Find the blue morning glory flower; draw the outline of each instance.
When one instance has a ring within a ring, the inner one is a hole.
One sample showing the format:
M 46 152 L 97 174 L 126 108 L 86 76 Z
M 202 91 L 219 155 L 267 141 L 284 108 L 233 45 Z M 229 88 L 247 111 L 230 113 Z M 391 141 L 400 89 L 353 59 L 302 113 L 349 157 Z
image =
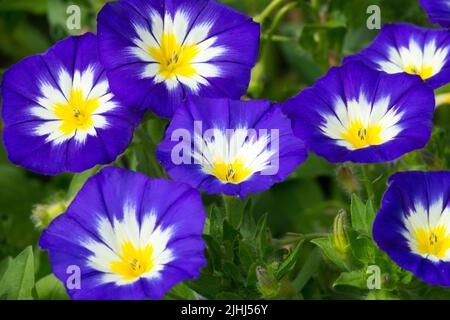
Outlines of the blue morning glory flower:
M 99 14 L 98 21 L 99 44 L 101 60 L 107 70 L 112 89 L 128 105 L 141 109 L 150 109 L 160 116 L 172 117 L 175 109 L 187 95 L 194 95 L 210 97 L 229 97 L 238 99 L 245 94 L 249 83 L 251 69 L 255 64 L 258 56 L 260 27 L 252 19 L 224 5 L 211 0 L 179 0 L 175 1 L 163 0 L 122 0 L 114 3 L 108 3 Z
M 400 23 L 396 24 L 385 24 L 377 37 L 368 48 L 353 56 L 348 57 L 345 61 L 360 60 L 364 62 L 374 69 L 386 72 L 391 74 L 402 73 L 406 73 L 420 76 L 428 84 L 435 89 L 440 87 L 450 82 L 450 33 L 445 30 L 436 30 L 423 28 L 408 24 Z
M 433 23 L 441 25 L 442 27 L 449 28 L 450 26 L 450 0 L 419 0 L 419 1 L 423 8 L 427 11 L 430 21 Z
M 432 285 L 445 286 L 450 286 L 450 172 L 445 171 L 441 172 L 403 172 L 394 174 L 389 181 L 389 187 L 383 198 L 382 206 L 376 217 L 373 228 L 373 237 L 379 247 L 389 255 L 391 259 L 401 267 L 412 272 L 415 276 Z
M 243 197 L 248 193 L 254 193 L 263 191 L 269 188 L 274 184 L 282 181 L 298 166 L 306 159 L 307 153 L 302 142 L 293 135 L 290 121 L 282 112 L 280 106 L 274 106 L 268 101 L 235 101 L 227 99 L 217 99 L 194 97 L 189 97 L 187 102 L 179 107 L 167 131 L 164 141 L 157 147 L 157 156 L 170 176 L 175 180 L 185 182 L 210 194 L 238 195 Z
M 305 142 L 308 149 L 332 162 L 341 162 L 350 161 L 360 163 L 369 163 L 391 161 L 410 151 L 424 147 L 430 138 L 435 101 L 433 90 L 423 83 L 420 78 L 403 73 L 392 75 L 374 70 L 360 62 L 349 62 L 341 67 L 334 67 L 311 87 L 302 91 L 296 96 L 284 103 L 284 110 L 292 120 L 294 133 Z
M 21 61 L 5 72 L 2 87 L 2 115 L 4 123 L 3 140 L 9 159 L 14 163 L 41 174 L 58 174 L 64 172 L 80 172 L 99 164 L 111 163 L 128 146 L 139 117 L 121 104 L 110 90 L 105 71 L 99 62 L 97 54 L 97 38 L 89 33 L 82 36 L 68 38 L 58 43 L 43 54 L 32 56 Z
M 205 245 L 201 237 L 206 216 L 199 192 L 185 184 L 159 179 L 150 179 L 142 174 L 115 167 L 108 167 L 89 179 L 80 191 L 66 212 L 56 218 L 42 234 L 39 244 L 43 249 L 48 250 L 53 273 L 64 283 L 72 299 L 160 299 L 172 287 L 179 282 L 199 276 L 199 272 L 206 262 L 203 252 Z M 73 272 L 77 267 L 80 278 L 77 284 L 73 277 L 78 274 Z

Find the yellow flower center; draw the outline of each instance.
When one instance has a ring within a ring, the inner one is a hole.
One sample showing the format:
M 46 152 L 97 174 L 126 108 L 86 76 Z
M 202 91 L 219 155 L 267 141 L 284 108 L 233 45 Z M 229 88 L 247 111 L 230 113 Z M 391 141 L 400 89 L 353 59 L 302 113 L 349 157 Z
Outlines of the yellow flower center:
M 363 148 L 368 146 L 381 144 L 383 142 L 380 136 L 381 131 L 382 127 L 378 125 L 370 125 L 366 127 L 360 120 L 352 121 L 346 131 L 341 134 L 342 138 L 351 143 L 354 148 L 357 149 Z
M 418 75 L 424 80 L 425 80 L 433 76 L 433 67 L 431 66 L 425 66 L 423 65 L 419 67 L 412 65 L 409 66 L 405 68 L 405 72 L 410 73 L 408 74 Z
M 199 48 L 195 45 L 183 45 L 177 42 L 175 35 L 173 34 L 163 34 L 161 40 L 160 47 L 151 47 L 148 49 L 151 56 L 159 63 L 160 67 L 159 73 L 163 78 L 169 79 L 178 76 L 191 77 L 197 74 L 196 70 L 192 65 L 192 60 L 200 53 Z
M 63 122 L 59 128 L 65 135 L 69 135 L 78 129 L 86 130 L 93 126 L 92 114 L 100 105 L 98 98 L 90 99 L 85 97 L 81 89 L 72 89 L 70 95 L 68 102 L 56 104 L 53 109 L 53 111 L 58 118 Z
M 221 160 L 217 161 L 214 161 L 214 166 L 212 174 L 220 180 L 224 182 L 237 184 L 243 181 L 249 177 L 253 172 L 248 168 L 246 168 L 243 162 L 239 160 L 236 160 L 232 163 L 226 163 Z
M 427 229 L 421 228 L 416 231 L 415 235 L 417 242 L 417 249 L 420 254 L 427 255 L 432 255 L 440 259 L 445 257 L 447 251 L 450 247 L 450 235 L 446 234 L 446 225 L 439 225 L 432 229 L 428 228 Z
M 128 281 L 133 280 L 139 277 L 143 274 L 151 271 L 154 267 L 153 248 L 151 245 L 148 245 L 143 248 L 135 248 L 133 244 L 129 240 L 121 245 L 121 255 L 119 255 L 120 260 L 112 262 L 110 267 L 112 272 L 123 276 L 123 279 Z

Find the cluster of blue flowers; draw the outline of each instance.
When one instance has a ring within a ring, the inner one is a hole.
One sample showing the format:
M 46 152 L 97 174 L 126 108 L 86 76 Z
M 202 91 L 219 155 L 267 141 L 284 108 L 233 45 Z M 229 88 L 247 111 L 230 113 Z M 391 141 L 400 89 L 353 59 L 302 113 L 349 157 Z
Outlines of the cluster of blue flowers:
M 332 162 L 374 163 L 392 161 L 411 151 L 423 148 L 431 136 L 435 103 L 433 90 L 450 82 L 450 33 L 446 30 L 425 29 L 406 24 L 386 24 L 372 44 L 356 55 L 346 58 L 342 66 L 333 68 L 312 86 L 285 102 L 238 100 L 246 93 L 252 69 L 258 58 L 260 27 L 250 18 L 212 0 L 121 0 L 105 5 L 98 17 L 98 33 L 66 38 L 44 53 L 26 58 L 5 72 L 2 86 L 4 131 L 4 144 L 11 162 L 41 174 L 53 175 L 65 172 L 81 172 L 96 165 L 112 163 L 126 149 L 145 111 L 150 110 L 159 116 L 172 119 L 165 138 L 157 147 L 157 157 L 173 181 L 149 178 L 139 173 L 108 166 L 89 179 L 64 214 L 55 219 L 44 232 L 38 244 L 48 250 L 54 274 L 66 284 L 68 266 L 77 265 L 81 270 L 82 289 L 67 289 L 73 299 L 159 299 L 178 282 L 199 276 L 205 262 L 202 234 L 206 216 L 199 192 L 242 196 L 263 191 L 282 181 L 307 158 L 307 149 Z M 450 172 L 404 172 L 392 176 L 374 225 L 374 240 L 397 264 L 433 285 L 450 285 Z M 450 27 L 444 12 L 450 13 L 448 1 L 421 1 L 432 21 Z M 262 137 L 253 136 L 250 132 L 266 132 Z M 176 154 L 184 161 L 173 161 Z M 190 138 L 179 140 L 184 134 Z

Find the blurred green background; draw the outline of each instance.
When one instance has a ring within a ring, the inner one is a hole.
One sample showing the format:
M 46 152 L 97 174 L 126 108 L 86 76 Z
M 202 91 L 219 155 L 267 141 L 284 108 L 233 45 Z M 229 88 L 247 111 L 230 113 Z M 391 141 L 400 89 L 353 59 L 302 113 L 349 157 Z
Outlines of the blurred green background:
M 365 26 L 369 15 L 366 11 L 370 5 L 380 5 L 382 23 L 403 21 L 430 27 L 426 14 L 416 0 L 299 0 L 283 2 L 280 6 L 287 5 L 285 12 L 277 16 L 275 11 L 263 21 L 262 29 L 263 33 L 260 61 L 254 71 L 248 97 L 282 101 L 294 95 L 303 88 L 311 85 L 331 67 L 340 64 L 344 56 L 355 53 L 369 44 L 379 30 L 370 30 Z M 312 154 L 307 162 L 298 168 L 289 179 L 266 192 L 252 196 L 253 210 L 256 217 L 268 212 L 268 225 L 274 237 L 282 237 L 289 232 L 308 234 L 329 232 L 336 214 L 340 208 L 349 210 L 351 192 L 364 194 L 359 168 L 346 164 L 338 166 L 330 164 Z M 106 0 L 0 0 L 0 74 L 26 56 L 43 52 L 59 40 L 71 34 L 79 34 L 88 31 L 95 32 L 96 16 Z M 9 256 L 15 256 L 30 244 L 34 246 L 38 277 L 50 273 L 50 268 L 46 256 L 35 248 L 39 233 L 30 217 L 33 209 L 37 204 L 44 204 L 57 198 L 68 189 L 73 176 L 69 174 L 52 177 L 39 176 L 13 165 L 8 160 L 4 150 L 0 146 L 0 261 Z M 447 105 L 437 109 L 435 121 L 438 125 L 426 150 L 414 152 L 393 163 L 380 166 L 369 166 L 369 174 L 375 190 L 374 207 L 378 207 L 388 176 L 395 171 L 409 169 L 447 169 L 450 160 L 449 139 L 450 110 Z M 226 4 L 253 17 L 258 16 L 271 1 L 265 0 L 221 0 Z M 67 7 L 76 3 L 81 9 L 81 30 L 68 31 L 66 27 Z M 332 273 L 311 284 L 305 295 L 312 298 L 327 291 L 327 277 L 334 277 Z M 450 88 L 442 88 L 440 92 L 448 92 Z M 317 270 L 323 267 L 318 263 Z

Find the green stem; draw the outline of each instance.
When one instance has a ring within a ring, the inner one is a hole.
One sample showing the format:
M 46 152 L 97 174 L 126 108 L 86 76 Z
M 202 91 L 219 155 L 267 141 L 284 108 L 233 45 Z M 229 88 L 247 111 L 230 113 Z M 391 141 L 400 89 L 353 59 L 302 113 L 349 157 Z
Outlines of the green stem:
M 235 220 L 233 207 L 233 202 L 236 201 L 235 197 L 232 196 L 222 195 L 224 203 L 225 208 L 226 216 L 227 221 L 233 226 L 235 226 L 237 222 Z
M 298 237 L 294 237 L 279 239 L 272 239 L 272 242 L 275 247 L 282 247 L 288 245 L 297 243 L 304 240 L 303 239 L 301 236 L 296 236 Z
M 274 31 L 275 31 L 282 20 L 286 13 L 297 6 L 297 4 L 296 2 L 292 2 L 285 5 L 279 10 L 274 19 L 269 29 L 267 31 L 265 35 L 270 37 Z
M 232 202 L 231 196 L 228 196 L 224 194 L 222 194 L 222 197 L 225 209 L 226 217 L 226 218 L 231 224 L 232 217 L 231 200 Z
M 289 233 L 285 238 L 279 239 L 272 239 L 273 244 L 278 247 L 280 247 L 300 242 L 300 241 L 304 241 L 308 242 L 315 239 L 320 238 L 327 237 L 330 235 L 326 233 L 317 233 L 301 234 Z
M 363 164 L 361 166 L 362 177 L 363 183 L 364 184 L 367 196 L 367 199 L 370 199 L 374 194 L 374 192 L 372 182 L 370 178 L 370 176 L 368 172 L 368 166 Z
M 280 35 L 263 35 L 262 38 L 263 40 L 267 40 L 269 41 L 282 43 L 293 42 L 293 43 L 297 42 L 297 39 L 293 37 L 291 37 Z
M 271 42 L 296 42 L 296 39 L 278 35 L 271 35 L 276 30 L 284 15 L 292 8 L 296 6 L 296 2 L 291 2 L 282 7 L 277 13 L 272 23 L 267 32 L 263 33 L 261 36 L 262 41 L 260 58 L 258 63 L 252 72 L 252 77 L 248 92 L 254 97 L 259 97 L 264 89 L 264 78 L 266 71 L 268 54 L 271 47 Z M 265 10 L 254 20 L 260 23 L 269 15 L 283 3 L 283 0 L 273 0 Z
M 284 0 L 273 0 L 258 16 L 254 18 L 254 21 L 260 23 L 262 23 L 278 6 L 282 4 Z
M 226 216 L 227 221 L 236 229 L 240 229 L 239 228 L 242 222 L 243 217 L 248 201 L 242 199 L 237 196 L 232 196 L 222 195 L 225 208 Z
M 310 234 L 306 234 L 302 235 L 303 240 L 308 241 L 310 241 L 319 238 L 328 237 L 328 234 L 326 233 L 308 233 Z

